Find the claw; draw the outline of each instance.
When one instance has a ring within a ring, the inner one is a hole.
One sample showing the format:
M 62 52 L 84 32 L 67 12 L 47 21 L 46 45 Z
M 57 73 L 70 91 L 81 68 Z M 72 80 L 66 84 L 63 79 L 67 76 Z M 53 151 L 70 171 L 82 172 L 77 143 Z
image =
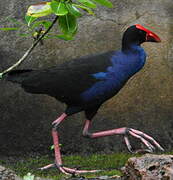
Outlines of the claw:
M 155 149 L 154 145 L 159 149 L 163 151 L 164 151 L 164 150 L 156 140 L 150 136 L 138 130 L 133 129 L 131 128 L 127 128 L 126 130 L 126 134 L 124 136 L 125 143 L 128 149 L 131 153 L 143 153 L 145 152 L 152 153 Z M 134 151 L 133 152 L 132 147 L 128 138 L 127 134 L 128 134 L 141 140 L 142 143 L 146 145 L 148 149 L 141 149 Z
M 129 134 L 139 139 L 144 143 L 142 144 L 145 144 L 152 153 L 155 148 L 146 140 L 142 137 L 130 131 L 129 130 Z
M 146 153 L 150 153 L 154 152 L 148 149 L 139 149 L 133 152 L 136 154 L 139 153 L 141 154 Z
M 129 151 L 129 152 L 133 153 L 132 147 L 130 143 L 129 139 L 127 135 L 124 136 L 125 143 L 127 147 L 127 148 Z
M 150 140 L 156 147 L 162 151 L 164 151 L 164 147 L 163 149 L 161 146 L 155 139 L 148 135 L 138 130 L 132 129 L 131 127 L 130 131 L 131 131 L 140 136 L 141 136 L 146 139 Z M 148 142 L 148 141 L 147 140 L 147 142 Z

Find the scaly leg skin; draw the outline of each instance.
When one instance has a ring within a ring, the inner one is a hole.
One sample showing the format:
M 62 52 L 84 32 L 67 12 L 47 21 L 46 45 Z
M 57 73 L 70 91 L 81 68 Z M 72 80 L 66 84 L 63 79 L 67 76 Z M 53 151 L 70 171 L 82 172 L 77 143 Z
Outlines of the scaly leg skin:
M 57 128 L 60 123 L 64 120 L 65 120 L 65 119 L 67 116 L 66 112 L 65 114 L 64 112 L 61 116 L 54 121 L 53 120 L 52 125 L 55 127 L 53 128 Z
M 79 170 L 65 167 L 64 165 L 63 167 L 61 156 L 59 144 L 59 136 L 57 131 L 57 127 L 67 116 L 64 112 L 58 119 L 53 122 L 54 128 L 52 130 L 52 134 L 54 146 L 55 156 L 55 162 L 54 164 L 50 164 L 41 168 L 40 169 L 40 170 L 44 170 L 52 167 L 56 167 L 63 173 L 67 175 L 72 175 L 86 173 L 93 173 L 101 171 L 99 170 Z
M 83 135 L 86 137 L 92 138 L 96 138 L 114 135 L 124 135 L 124 139 L 127 147 L 129 151 L 133 153 L 142 152 L 153 152 L 154 149 L 155 151 L 155 147 L 163 151 L 165 150 L 159 145 L 159 143 L 150 136 L 138 130 L 137 130 L 130 128 L 126 128 L 126 127 L 115 129 L 104 131 L 93 133 L 89 133 L 88 130 L 91 125 L 91 121 L 86 119 L 83 131 Z M 69 175 L 71 174 L 72 175 L 84 173 L 94 173 L 99 171 L 101 170 L 79 170 L 65 167 L 64 165 L 63 167 L 61 156 L 59 144 L 59 138 L 57 130 L 57 127 L 67 116 L 64 112 L 59 118 L 52 123 L 54 126 L 54 128 L 52 130 L 52 135 L 54 144 L 55 156 L 55 163 L 53 164 L 48 165 L 39 169 L 43 170 L 46 169 L 53 167 L 57 167 L 62 173 Z M 141 140 L 142 143 L 146 145 L 148 149 L 141 149 L 134 151 L 133 151 L 128 138 L 128 135 L 130 135 L 140 140 Z
M 125 143 L 129 151 L 133 153 L 144 152 L 150 152 L 150 153 L 154 151 L 156 147 L 162 151 L 164 151 L 164 150 L 155 139 L 148 135 L 138 130 L 137 130 L 130 128 L 125 127 L 121 128 L 104 131 L 93 133 L 89 133 L 88 130 L 91 125 L 91 121 L 86 119 L 83 131 L 83 135 L 86 137 L 92 138 L 96 138 L 108 136 L 115 135 L 124 135 L 124 137 Z M 133 152 L 132 147 L 128 138 L 128 135 L 130 135 L 140 140 L 147 148 L 148 149 L 141 149 L 134 151 Z

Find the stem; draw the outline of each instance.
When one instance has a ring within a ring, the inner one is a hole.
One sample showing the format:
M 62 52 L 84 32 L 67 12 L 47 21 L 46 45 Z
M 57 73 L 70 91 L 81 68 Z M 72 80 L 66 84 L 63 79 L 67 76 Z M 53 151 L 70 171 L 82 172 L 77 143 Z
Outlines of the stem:
M 0 79 L 1 79 L 3 75 L 9 72 L 15 68 L 16 67 L 20 65 L 29 55 L 36 46 L 43 38 L 51 29 L 58 19 L 58 16 L 56 16 L 52 23 L 46 31 L 37 39 L 25 53 L 18 61 L 7 69 L 0 73 Z

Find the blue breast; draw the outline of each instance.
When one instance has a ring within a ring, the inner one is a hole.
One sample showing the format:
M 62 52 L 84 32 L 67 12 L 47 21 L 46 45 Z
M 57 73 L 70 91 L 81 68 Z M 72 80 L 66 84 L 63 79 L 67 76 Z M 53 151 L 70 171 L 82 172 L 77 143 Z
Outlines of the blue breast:
M 139 46 L 132 46 L 132 50 L 128 52 L 124 53 L 122 51 L 116 52 L 115 53 L 110 60 L 112 65 L 106 68 L 104 72 L 100 72 L 90 75 L 99 80 L 91 87 L 81 94 L 82 99 L 87 102 L 90 101 L 97 99 L 97 100 L 102 102 L 108 99 L 114 95 L 120 90 L 130 77 L 131 77 L 140 70 L 144 66 L 146 58 L 146 54 L 143 48 Z

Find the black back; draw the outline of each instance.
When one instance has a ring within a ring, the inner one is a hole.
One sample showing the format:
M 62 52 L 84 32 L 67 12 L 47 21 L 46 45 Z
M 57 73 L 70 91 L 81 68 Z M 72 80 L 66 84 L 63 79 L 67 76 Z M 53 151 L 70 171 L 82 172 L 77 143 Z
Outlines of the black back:
M 114 51 L 110 51 L 105 53 L 87 56 L 72 60 L 69 61 L 55 67 L 47 69 L 41 70 L 37 70 L 30 73 L 28 77 L 22 82 L 22 86 L 27 92 L 34 93 L 43 94 L 47 94 L 54 97 L 62 102 L 64 102 L 68 105 L 79 105 L 82 103 L 80 98 L 80 94 L 97 82 L 98 80 L 92 77 L 92 74 L 99 72 L 105 71 L 107 67 L 111 65 L 111 56 L 113 55 Z

